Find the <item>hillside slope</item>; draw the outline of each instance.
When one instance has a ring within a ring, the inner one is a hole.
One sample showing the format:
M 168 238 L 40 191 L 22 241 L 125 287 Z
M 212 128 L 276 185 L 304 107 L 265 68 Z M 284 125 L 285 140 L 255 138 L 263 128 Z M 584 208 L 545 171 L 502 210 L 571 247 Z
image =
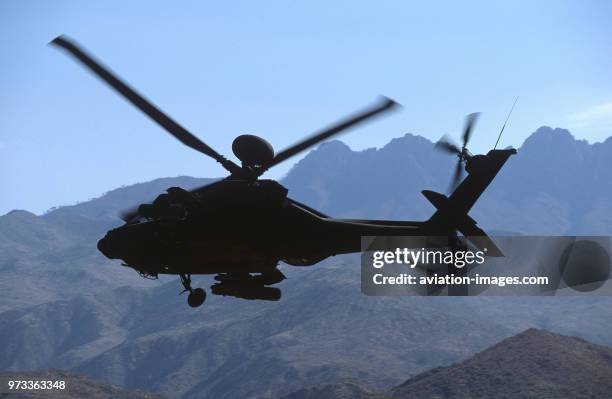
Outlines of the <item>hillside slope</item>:
M 422 398 L 487 398 L 496 397 L 529 398 L 608 398 L 612 389 L 612 348 L 595 345 L 578 338 L 562 336 L 541 330 L 530 329 L 520 334 L 509 338 L 461 363 L 446 367 L 437 368 L 411 378 L 392 391 L 392 397 L 397 399 Z

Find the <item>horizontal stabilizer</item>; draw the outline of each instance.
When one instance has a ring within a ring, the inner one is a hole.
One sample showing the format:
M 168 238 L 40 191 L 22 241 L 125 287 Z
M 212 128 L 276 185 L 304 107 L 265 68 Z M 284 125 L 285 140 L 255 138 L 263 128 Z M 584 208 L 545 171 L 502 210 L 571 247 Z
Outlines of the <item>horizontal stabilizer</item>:
M 443 194 L 428 190 L 423 190 L 422 193 L 436 209 L 440 209 L 446 206 L 446 205 L 448 201 L 448 197 Z
M 460 232 L 475 246 L 480 250 L 486 251 L 487 256 L 494 257 L 503 257 L 503 253 L 500 250 L 486 233 L 486 232 L 477 226 L 476 221 L 466 214 L 462 215 L 454 215 L 448 219 L 457 222 L 457 226 L 451 226 Z M 450 217 L 449 213 L 454 213 L 452 207 L 450 207 L 450 199 L 443 194 L 428 190 L 423 190 L 422 193 L 437 210 L 447 212 L 446 215 Z

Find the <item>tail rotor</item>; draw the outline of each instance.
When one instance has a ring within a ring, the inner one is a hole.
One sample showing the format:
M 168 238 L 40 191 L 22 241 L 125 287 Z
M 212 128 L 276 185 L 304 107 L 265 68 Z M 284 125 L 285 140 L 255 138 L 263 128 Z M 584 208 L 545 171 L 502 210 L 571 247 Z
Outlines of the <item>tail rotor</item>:
M 475 124 L 481 113 L 471 113 L 466 118 L 465 125 L 462 136 L 462 143 L 461 147 L 454 143 L 452 139 L 445 135 L 436 143 L 435 148 L 441 151 L 451 154 L 456 155 L 458 158 L 451 184 L 451 191 L 458 185 L 463 174 L 465 163 L 473 156 L 466 147 L 472 135 Z

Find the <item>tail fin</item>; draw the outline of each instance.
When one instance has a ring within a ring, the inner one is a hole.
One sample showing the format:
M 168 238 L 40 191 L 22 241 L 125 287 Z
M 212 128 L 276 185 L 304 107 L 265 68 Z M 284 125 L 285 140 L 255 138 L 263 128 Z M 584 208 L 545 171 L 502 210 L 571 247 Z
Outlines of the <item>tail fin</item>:
M 510 156 L 517 153 L 513 148 L 504 150 L 490 150 L 487 155 L 477 155 L 468 159 L 466 167 L 468 175 L 449 197 L 442 194 L 427 190 L 422 191 L 423 195 L 432 203 L 437 210 L 427 223 L 433 229 L 437 231 L 441 230 L 450 232 L 458 230 L 480 249 L 487 248 L 487 256 L 504 256 L 483 230 L 478 227 L 476 221 L 469 217 L 468 213 L 481 195 L 493 180 Z

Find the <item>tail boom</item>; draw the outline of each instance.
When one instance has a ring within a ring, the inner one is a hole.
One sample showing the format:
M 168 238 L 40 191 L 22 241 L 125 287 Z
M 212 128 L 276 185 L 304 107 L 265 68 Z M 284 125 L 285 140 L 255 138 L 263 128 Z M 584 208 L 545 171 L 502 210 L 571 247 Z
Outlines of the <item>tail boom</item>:
M 486 248 L 488 256 L 504 256 L 483 230 L 478 227 L 476 221 L 470 217 L 468 213 L 481 195 L 493 180 L 511 155 L 517 154 L 515 149 L 505 149 L 503 150 L 491 150 L 485 155 L 476 155 L 467 160 L 466 168 L 468 175 L 459 185 L 450 196 L 427 190 L 422 191 L 423 194 L 437 210 L 426 223 L 434 231 L 445 231 L 449 234 L 459 231 L 475 245 L 481 249 Z

